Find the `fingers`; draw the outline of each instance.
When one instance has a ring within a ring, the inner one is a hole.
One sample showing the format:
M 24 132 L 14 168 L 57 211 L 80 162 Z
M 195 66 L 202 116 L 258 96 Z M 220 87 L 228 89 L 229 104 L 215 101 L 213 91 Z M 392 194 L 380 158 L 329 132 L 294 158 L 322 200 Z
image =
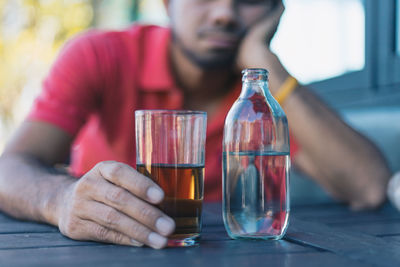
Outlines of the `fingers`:
M 99 182 L 97 188 L 93 194 L 93 199 L 96 201 L 101 202 L 122 212 L 123 213 L 162 235 L 167 236 L 173 233 L 175 228 L 175 224 L 173 220 L 162 212 L 157 208 L 133 195 L 126 190 L 103 180 Z
M 175 222 L 153 205 L 162 201 L 164 194 L 160 187 L 149 178 L 139 173 L 128 165 L 115 162 L 104 162 L 98 164 L 89 172 L 71 186 L 71 190 L 68 190 L 67 199 L 63 202 L 65 206 L 62 215 L 59 220 L 59 228 L 62 233 L 74 239 L 84 240 L 88 239 L 119 244 L 140 246 L 145 244 L 157 249 L 165 247 L 168 241 L 167 236 L 173 233 L 175 226 Z
M 160 203 L 164 197 L 164 193 L 162 189 L 153 181 L 149 178 L 136 171 L 136 170 L 125 164 L 120 163 L 116 162 L 101 162 L 96 167 L 96 169 L 101 175 L 103 177 L 110 182 L 119 186 L 126 189 L 134 195 L 142 199 L 151 203 L 156 204 Z
M 141 247 L 143 246 L 143 243 L 142 243 L 130 238 L 129 236 L 122 234 L 119 232 L 109 229 L 89 220 L 84 220 L 83 224 L 84 224 L 85 228 L 90 229 L 92 230 L 88 232 L 88 238 L 90 238 L 90 240 L 101 242 L 117 244 L 121 245 Z
M 280 0 L 272 10 L 268 10 L 266 14 L 259 19 L 252 27 L 248 36 L 253 36 L 249 38 L 256 38 L 254 39 L 264 43 L 265 41 L 269 44 L 276 31 L 280 21 L 280 19 L 285 9 L 281 1 Z
M 66 216 L 61 220 L 59 224 L 60 232 L 64 235 L 76 240 L 80 240 L 84 241 L 87 240 L 104 242 L 117 244 L 131 246 L 143 246 L 143 243 L 137 241 L 133 239 L 129 236 L 120 232 L 111 229 L 94 222 L 94 221 L 89 218 L 91 212 L 97 213 L 99 211 L 93 209 L 93 206 L 89 206 L 89 210 L 87 209 L 88 205 L 84 204 L 72 216 Z M 85 216 L 77 216 L 79 212 Z
M 120 244 L 131 245 L 135 245 L 139 246 L 145 244 L 153 248 L 158 249 L 165 247 L 167 245 L 168 239 L 153 231 L 139 222 L 129 217 L 115 209 L 104 204 L 92 200 L 88 206 L 83 208 L 82 210 L 90 211 L 79 215 L 83 219 L 94 222 L 96 224 L 91 224 L 89 230 L 90 236 L 93 240 Z M 97 211 L 95 212 L 89 212 L 91 211 Z

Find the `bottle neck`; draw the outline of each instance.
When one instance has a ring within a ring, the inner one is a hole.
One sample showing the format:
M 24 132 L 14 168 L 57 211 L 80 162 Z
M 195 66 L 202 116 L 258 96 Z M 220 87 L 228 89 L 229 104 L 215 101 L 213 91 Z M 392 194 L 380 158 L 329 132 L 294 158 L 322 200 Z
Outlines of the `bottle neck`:
M 241 73 L 243 74 L 242 81 L 243 82 L 241 96 L 240 94 L 240 98 L 248 98 L 256 94 L 262 95 L 267 98 L 270 95 L 268 87 L 268 71 L 264 69 L 246 69 Z
M 241 95 L 238 97 L 243 98 L 248 98 L 254 95 L 255 94 L 259 94 L 264 96 L 267 98 L 270 94 L 268 84 L 269 83 L 265 80 L 260 80 L 258 81 L 243 81 Z

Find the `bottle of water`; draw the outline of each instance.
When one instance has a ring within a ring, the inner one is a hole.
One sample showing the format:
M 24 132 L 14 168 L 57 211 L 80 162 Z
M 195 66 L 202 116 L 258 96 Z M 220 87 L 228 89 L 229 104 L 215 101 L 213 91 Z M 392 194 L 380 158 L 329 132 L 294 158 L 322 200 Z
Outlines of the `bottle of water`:
M 268 87 L 268 72 L 263 69 L 247 69 L 242 72 L 243 87 L 240 95 L 230 110 L 225 120 L 223 144 L 223 216 L 225 228 L 231 238 L 270 239 L 279 239 L 283 237 L 288 226 L 289 206 L 289 190 L 290 152 L 288 123 L 284 111 L 270 93 Z

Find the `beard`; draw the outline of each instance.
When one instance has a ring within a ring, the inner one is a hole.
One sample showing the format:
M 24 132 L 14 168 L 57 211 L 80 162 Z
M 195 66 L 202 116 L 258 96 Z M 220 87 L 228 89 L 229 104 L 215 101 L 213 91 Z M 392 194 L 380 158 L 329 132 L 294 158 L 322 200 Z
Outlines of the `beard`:
M 204 70 L 210 70 L 226 68 L 232 68 L 235 64 L 238 47 L 231 49 L 211 49 L 204 53 L 200 53 L 196 52 L 192 49 L 185 45 L 184 43 L 172 29 L 172 42 L 184 55 L 191 62 L 198 67 Z

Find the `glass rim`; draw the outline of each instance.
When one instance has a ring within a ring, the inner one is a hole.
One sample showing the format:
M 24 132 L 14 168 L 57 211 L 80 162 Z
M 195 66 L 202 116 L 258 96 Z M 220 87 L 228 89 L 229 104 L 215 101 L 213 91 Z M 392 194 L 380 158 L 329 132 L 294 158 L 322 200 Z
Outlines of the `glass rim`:
M 159 109 L 148 109 L 144 110 L 135 110 L 135 116 L 139 116 L 147 114 L 150 115 L 160 115 L 162 116 L 167 115 L 171 116 L 172 115 L 194 115 L 207 116 L 207 112 L 203 111 L 185 110 L 177 110 Z

